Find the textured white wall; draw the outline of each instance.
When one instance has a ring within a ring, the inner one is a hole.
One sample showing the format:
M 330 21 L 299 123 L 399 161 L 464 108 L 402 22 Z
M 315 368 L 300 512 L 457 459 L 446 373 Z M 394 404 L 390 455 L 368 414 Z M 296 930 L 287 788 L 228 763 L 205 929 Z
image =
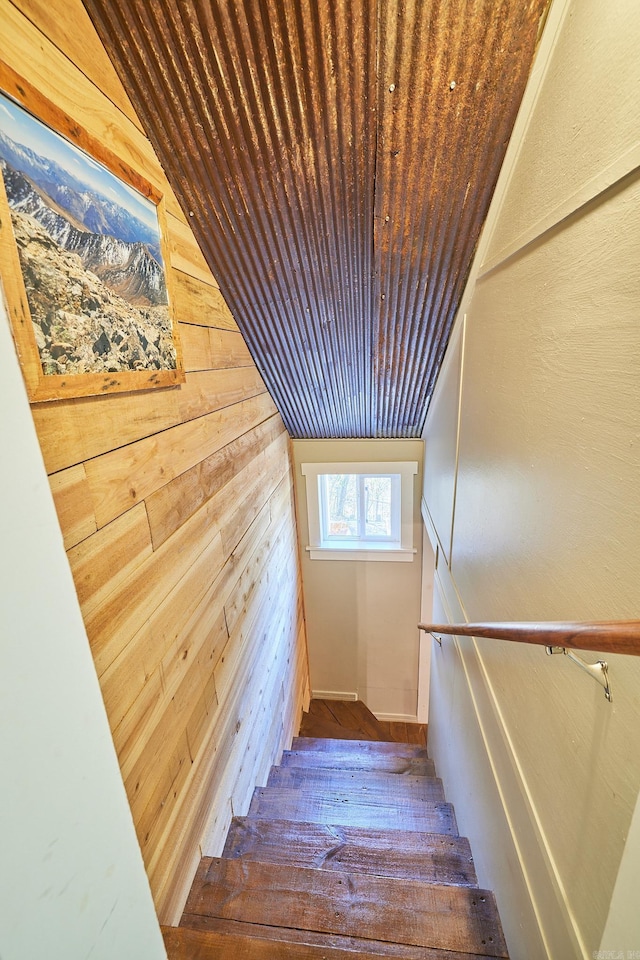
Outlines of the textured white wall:
M 358 695 L 378 717 L 416 720 L 417 714 L 419 639 L 417 625 L 420 619 L 422 543 L 420 516 L 421 473 L 414 478 L 414 542 L 417 552 L 412 562 L 376 562 L 343 560 L 311 560 L 305 548 L 309 543 L 305 484 L 299 467 L 303 462 L 374 461 L 422 461 L 422 440 L 298 440 L 293 442 L 297 509 L 312 691 Z
M 624 852 L 610 905 L 609 912 L 599 951 L 601 960 L 607 960 L 608 956 L 626 955 L 625 960 L 634 960 L 633 954 L 640 955 L 640 912 L 638 908 L 638 890 L 640 890 L 640 796 L 639 796 L 626 840 Z M 630 947 L 631 943 L 637 946 Z
M 638 122 L 640 115 L 640 62 L 634 51 L 640 31 L 640 7 L 630 0 L 569 2 L 552 7 L 555 35 L 538 95 L 510 148 L 511 178 L 498 189 L 463 309 L 466 321 L 456 492 L 450 563 L 438 566 L 439 590 L 454 617 L 481 619 L 602 619 L 639 617 L 637 574 L 640 569 L 640 188 Z M 434 657 L 429 741 L 464 830 L 470 833 L 482 881 L 496 888 L 513 959 L 592 957 L 603 941 L 625 952 L 639 950 L 622 918 L 625 900 L 610 909 L 623 857 L 628 871 L 630 852 L 625 846 L 640 788 L 640 659 L 609 656 L 615 703 L 607 704 L 601 688 L 564 658 L 547 658 L 542 649 L 489 641 L 458 640 Z M 458 365 L 451 363 L 438 388 L 425 433 L 428 472 L 431 439 L 455 418 Z M 435 504 L 429 513 L 442 543 L 447 544 L 452 519 Z M 473 764 L 476 790 L 469 797 L 461 767 Z
M 3 468 L 0 472 L 0 638 L 0 742 L 2 849 L 0 861 L 0 952 L 3 960 L 30 960 L 39 956 L 54 960 L 157 960 L 166 957 L 118 765 L 45 471 L 10 334 L 2 297 L 0 292 L 0 354 L 4 360 L 0 386 L 0 443 L 3 453 Z

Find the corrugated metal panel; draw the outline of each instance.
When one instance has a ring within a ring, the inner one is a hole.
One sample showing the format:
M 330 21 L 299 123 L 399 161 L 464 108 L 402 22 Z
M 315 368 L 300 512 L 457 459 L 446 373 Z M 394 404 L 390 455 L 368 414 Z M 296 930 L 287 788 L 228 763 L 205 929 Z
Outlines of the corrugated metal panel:
M 417 436 L 421 427 L 520 102 L 535 47 L 537 25 L 545 4 L 530 2 L 419 0 L 380 0 L 380 126 L 377 163 L 375 265 L 379 280 L 380 320 L 374 360 L 374 378 L 378 385 L 376 420 L 388 436 Z
M 293 437 L 419 436 L 427 404 L 531 63 L 539 18 L 548 0 L 432 0 L 349 0 L 236 0 L 84 0 L 137 109 L 177 195 Z

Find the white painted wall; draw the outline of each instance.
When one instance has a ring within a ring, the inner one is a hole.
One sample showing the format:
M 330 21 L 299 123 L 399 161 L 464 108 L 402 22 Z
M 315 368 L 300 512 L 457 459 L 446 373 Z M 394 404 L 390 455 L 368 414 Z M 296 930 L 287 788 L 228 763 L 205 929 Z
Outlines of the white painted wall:
M 414 542 L 417 552 L 412 562 L 376 562 L 345 560 L 311 560 L 305 548 L 309 541 L 305 482 L 301 472 L 301 464 L 310 462 L 423 461 L 423 446 L 421 440 L 295 440 L 293 446 L 298 524 L 312 691 L 314 695 L 362 699 L 379 718 L 417 721 L 420 604 L 421 600 L 422 528 L 420 520 L 421 473 L 414 478 Z
M 609 960 L 610 955 L 618 956 L 622 953 L 626 960 L 637 960 L 637 956 L 640 952 L 636 947 L 630 948 L 630 944 L 640 945 L 640 911 L 638 907 L 638 892 L 640 888 L 640 796 L 639 796 L 626 840 L 624 852 L 610 904 L 607 921 L 598 953 L 602 956 L 597 960 Z
M 156 960 L 166 957 L 121 777 L 42 459 L 0 295 L 0 354 L 3 360 L 0 382 L 0 445 L 3 452 L 0 476 L 0 732 L 2 853 L 0 859 L 0 953 L 3 960 L 30 960 L 39 956 L 54 960 Z
M 427 420 L 425 477 L 438 470 L 456 496 L 449 501 L 426 488 L 426 517 L 434 542 L 451 548 L 438 563 L 436 602 L 451 619 L 605 619 L 639 617 L 640 527 L 640 148 L 640 61 L 635 50 L 640 32 L 640 8 L 634 0 L 562 0 L 553 5 L 543 45 L 458 319 L 466 314 L 464 348 L 445 367 Z M 615 703 L 608 705 L 599 686 L 564 658 L 547 658 L 541 648 L 459 638 L 433 652 L 429 744 L 462 828 L 471 837 L 481 882 L 496 889 L 512 959 L 591 957 L 600 950 L 640 951 L 635 907 L 623 891 L 638 867 L 636 810 L 640 789 L 640 658 L 608 656 Z M 462 378 L 459 444 L 453 439 Z

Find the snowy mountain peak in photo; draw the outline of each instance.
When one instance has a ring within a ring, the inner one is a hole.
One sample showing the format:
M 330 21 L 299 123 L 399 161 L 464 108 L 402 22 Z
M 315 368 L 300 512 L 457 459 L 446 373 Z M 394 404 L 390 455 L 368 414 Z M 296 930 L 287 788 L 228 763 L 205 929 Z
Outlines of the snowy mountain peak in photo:
M 86 270 L 90 270 L 119 295 L 132 304 L 162 305 L 167 303 L 166 289 L 163 269 L 142 242 L 127 242 L 113 236 L 102 234 L 79 228 L 47 202 L 48 197 L 42 188 L 37 189 L 28 177 L 14 169 L 6 160 L 0 161 L 10 207 L 18 212 L 32 217 L 43 226 L 54 241 L 63 249 L 78 254 Z
M 57 205 L 75 224 L 97 234 L 108 235 L 129 243 L 144 242 L 156 260 L 161 261 L 158 233 L 119 204 L 98 193 L 79 177 L 74 175 L 55 161 L 39 155 L 28 147 L 17 142 L 0 129 L 0 156 L 15 170 L 25 175 Z

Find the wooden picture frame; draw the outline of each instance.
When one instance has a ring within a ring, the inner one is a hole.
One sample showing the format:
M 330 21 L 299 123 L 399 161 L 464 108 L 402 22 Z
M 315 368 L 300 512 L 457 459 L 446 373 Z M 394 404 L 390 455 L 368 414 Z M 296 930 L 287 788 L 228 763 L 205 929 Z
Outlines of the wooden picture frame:
M 30 400 L 35 402 L 173 386 L 185 381 L 178 327 L 171 308 L 171 274 L 164 199 L 159 190 L 111 152 L 5 64 L 0 62 L 0 279 Z

